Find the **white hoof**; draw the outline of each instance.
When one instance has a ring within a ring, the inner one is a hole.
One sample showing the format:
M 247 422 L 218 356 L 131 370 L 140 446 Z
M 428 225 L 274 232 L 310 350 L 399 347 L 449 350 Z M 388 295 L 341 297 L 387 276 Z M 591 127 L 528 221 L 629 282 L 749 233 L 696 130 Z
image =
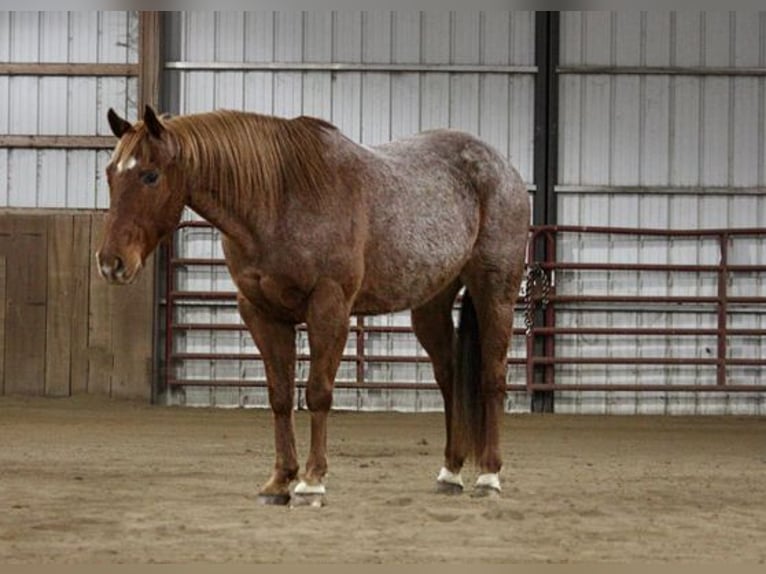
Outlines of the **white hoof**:
M 308 506 L 309 507 L 320 508 L 326 504 L 325 497 L 325 486 L 322 484 L 314 485 L 310 485 L 301 480 L 294 489 L 290 503 L 292 507 Z
M 324 484 L 310 485 L 305 482 L 306 481 L 301 480 L 294 488 L 294 494 L 301 495 L 324 495 L 326 492 Z
M 439 493 L 458 494 L 462 493 L 464 486 L 462 478 L 459 473 L 456 474 L 443 467 L 440 471 L 437 477 L 437 489 Z
M 497 473 L 486 473 L 478 476 L 475 485 L 476 492 L 486 494 L 498 494 L 502 491 L 499 476 Z

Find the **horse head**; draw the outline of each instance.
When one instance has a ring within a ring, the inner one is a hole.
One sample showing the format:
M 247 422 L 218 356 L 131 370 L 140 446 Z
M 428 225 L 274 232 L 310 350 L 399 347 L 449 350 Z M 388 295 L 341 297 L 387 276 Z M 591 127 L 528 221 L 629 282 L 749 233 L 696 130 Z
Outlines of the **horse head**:
M 182 182 L 182 172 L 176 161 L 176 146 L 172 135 L 151 107 L 146 106 L 143 120 L 133 124 L 120 117 L 112 108 L 108 113 L 109 124 L 114 134 L 119 140 L 106 170 L 110 192 L 110 204 L 101 245 L 96 254 L 99 274 L 110 283 L 121 284 L 132 283 L 148 257 L 163 238 L 172 232 L 180 220 L 188 194 Z

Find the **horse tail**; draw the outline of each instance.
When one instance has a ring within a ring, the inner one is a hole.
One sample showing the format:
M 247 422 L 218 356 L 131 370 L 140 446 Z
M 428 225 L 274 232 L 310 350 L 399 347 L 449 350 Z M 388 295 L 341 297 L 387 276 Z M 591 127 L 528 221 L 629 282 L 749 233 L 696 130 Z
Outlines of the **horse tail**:
M 481 386 L 481 375 L 482 367 L 478 317 L 472 298 L 466 289 L 462 298 L 459 320 L 453 384 L 451 437 L 457 452 L 478 458 L 483 449 L 484 409 Z

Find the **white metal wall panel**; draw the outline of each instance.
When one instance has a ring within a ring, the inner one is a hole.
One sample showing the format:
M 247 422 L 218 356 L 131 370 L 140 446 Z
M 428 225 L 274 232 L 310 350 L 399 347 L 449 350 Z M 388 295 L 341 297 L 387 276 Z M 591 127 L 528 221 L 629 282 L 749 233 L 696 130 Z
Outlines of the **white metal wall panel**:
M 362 72 L 248 71 L 244 73 L 193 71 L 179 73 L 182 87 L 179 112 L 187 113 L 226 106 L 286 116 L 310 113 L 329 119 L 354 138 L 371 144 L 434 127 L 462 127 L 482 136 L 485 128 L 493 142 L 506 153 L 517 151 L 521 157 L 510 156 L 527 180 L 531 180 L 531 162 L 533 107 L 533 82 L 531 76 L 510 74 L 430 73 L 393 73 L 370 71 Z M 492 64 L 529 66 L 533 64 L 533 13 L 517 13 L 501 17 L 482 14 L 373 12 L 305 13 L 246 13 L 223 17 L 215 13 L 183 13 L 180 27 L 184 36 L 180 59 L 189 62 L 332 62 L 368 64 L 412 63 L 444 65 L 455 64 Z M 495 111 L 509 116 L 506 122 L 490 121 Z
M 627 168 L 623 163 L 639 162 L 641 183 L 669 186 L 764 186 L 763 158 L 754 158 L 763 147 L 764 132 L 758 124 L 763 122 L 763 78 L 746 77 L 658 76 L 636 76 L 568 74 L 562 77 L 561 151 L 560 180 L 561 185 L 626 185 L 608 178 L 614 171 Z M 562 65 L 666 66 L 673 67 L 696 66 L 715 68 L 764 66 L 759 37 L 760 23 L 765 15 L 729 14 L 636 14 L 564 13 L 562 17 Z M 643 154 L 623 145 L 626 141 L 620 137 L 621 122 L 628 119 L 635 123 L 634 142 L 641 141 Z M 605 146 L 620 150 L 624 160 L 604 153 Z M 599 161 L 608 161 L 608 169 L 600 169 Z M 601 149 L 590 149 L 593 142 L 601 142 Z M 581 137 L 589 146 L 575 145 Z M 630 25 L 642 33 L 630 32 Z
M 524 178 L 531 183 L 533 163 L 534 78 L 532 74 L 480 73 L 482 65 L 534 66 L 534 14 L 524 13 L 344 11 L 340 12 L 250 12 L 230 14 L 188 12 L 175 14 L 172 29 L 180 31 L 178 61 L 194 63 L 336 63 L 361 65 L 359 70 L 171 70 L 166 73 L 179 87 L 177 113 L 190 113 L 220 108 L 232 108 L 290 117 L 308 113 L 332 121 L 351 139 L 370 145 L 409 135 L 429 128 L 454 127 L 467 130 L 491 142 L 519 168 Z M 337 392 L 335 404 L 359 409 L 394 408 L 430 410 L 442 408 L 438 392 L 404 393 L 387 392 L 362 394 Z M 178 352 L 251 352 L 255 349 L 248 333 L 192 332 L 178 335 L 174 343 Z M 431 382 L 434 376 L 428 363 L 365 362 L 365 380 L 377 382 Z M 184 361 L 179 378 L 263 379 L 262 365 L 254 361 L 215 367 L 204 361 Z M 412 335 L 369 333 L 364 352 L 373 355 L 426 356 Z M 179 235 L 180 255 L 192 257 L 221 256 L 217 234 L 189 228 Z M 228 278 L 218 277 L 221 269 L 195 267 L 193 272 L 179 271 L 178 289 L 199 290 L 234 290 Z M 265 394 L 259 392 L 186 388 L 186 403 L 233 401 L 264 405 Z M 233 307 L 194 304 L 178 307 L 178 321 L 239 322 Z M 367 319 L 371 325 L 410 326 L 409 312 Z M 374 67 L 392 64 L 432 65 L 428 71 L 393 72 Z M 356 380 L 356 365 L 344 362 L 337 377 L 338 381 Z M 476 66 L 478 71 L 440 71 L 439 66 Z M 509 398 L 509 410 L 527 409 L 516 397 Z M 523 369 L 512 369 L 509 381 L 522 381 Z M 308 364 L 300 361 L 297 379 L 305 380 Z M 524 356 L 523 342 L 517 340 L 511 355 Z M 356 343 L 355 336 L 349 338 L 348 353 L 353 355 Z M 300 351 L 307 352 L 305 334 L 301 334 Z
M 766 146 L 766 78 L 762 75 L 703 75 L 694 69 L 766 68 L 766 14 L 720 13 L 648 13 L 562 12 L 560 66 L 582 66 L 581 71 L 560 74 L 560 121 L 558 199 L 559 224 L 680 229 L 763 226 L 766 216 L 764 153 Z M 630 393 L 559 393 L 556 411 L 595 412 L 669 412 L 674 413 L 751 412 L 759 403 L 753 396 L 665 393 L 642 395 L 640 405 Z M 567 237 L 561 244 L 559 255 L 563 261 L 641 262 L 718 264 L 718 244 L 708 240 L 645 240 L 639 244 L 603 238 Z M 675 274 L 672 282 L 661 274 L 593 273 L 558 274 L 558 293 L 716 295 L 717 277 L 708 273 Z M 577 366 L 558 369 L 558 383 L 715 383 L 715 367 L 612 368 Z M 600 339 L 557 341 L 557 350 L 577 356 L 679 356 L 715 357 L 716 347 L 713 338 L 678 337 L 672 340 L 649 341 L 642 346 Z M 632 326 L 715 327 L 715 308 L 684 313 L 648 313 L 641 309 L 569 311 L 557 315 L 562 324 Z M 765 261 L 761 244 L 744 238 L 732 250 L 752 263 Z M 743 338 L 730 342 L 729 355 L 756 356 L 762 351 L 761 342 Z M 731 311 L 729 325 L 760 325 L 762 312 Z M 761 370 L 741 368 L 731 370 L 732 382 L 745 383 L 765 374 Z M 748 295 L 763 295 L 763 277 L 755 277 L 739 289 L 749 289 Z M 662 73 L 621 73 L 619 67 L 664 69 Z M 587 66 L 614 67 L 613 73 L 588 73 Z
M 0 77 L 0 132 L 16 135 L 107 135 L 111 133 L 106 118 L 108 108 L 113 107 L 124 116 L 136 118 L 137 82 L 136 78 L 31 76 Z M 0 39 L 0 60 L 15 63 L 137 63 L 138 17 L 135 12 L 1 12 L 0 17 Z M 41 207 L 92 208 L 107 206 L 107 193 L 101 178 L 106 152 L 14 149 L 0 151 L 0 174 L 5 174 L 0 189 L 0 207 Z

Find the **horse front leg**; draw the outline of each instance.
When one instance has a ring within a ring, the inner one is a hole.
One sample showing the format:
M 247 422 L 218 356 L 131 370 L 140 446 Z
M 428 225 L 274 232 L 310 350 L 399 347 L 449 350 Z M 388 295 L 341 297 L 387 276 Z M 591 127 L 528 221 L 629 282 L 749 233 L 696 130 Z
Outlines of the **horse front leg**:
M 323 481 L 327 471 L 327 419 L 332 403 L 332 396 L 334 381 L 348 337 L 350 305 L 340 285 L 331 280 L 322 280 L 317 284 L 310 298 L 306 321 L 309 341 L 311 362 L 306 391 L 306 398 L 311 417 L 311 429 L 310 450 L 304 475 L 294 491 L 293 504 L 300 505 L 322 506 L 324 502 L 325 488 Z
M 286 505 L 290 500 L 290 484 L 297 476 L 299 468 L 297 460 L 293 412 L 294 399 L 296 350 L 295 346 L 296 332 L 294 325 L 276 321 L 257 312 L 256 308 L 240 295 L 238 299 L 240 313 L 262 355 L 265 366 L 270 404 L 273 412 L 276 454 L 275 468 L 271 477 L 259 491 L 259 503 L 275 505 Z

